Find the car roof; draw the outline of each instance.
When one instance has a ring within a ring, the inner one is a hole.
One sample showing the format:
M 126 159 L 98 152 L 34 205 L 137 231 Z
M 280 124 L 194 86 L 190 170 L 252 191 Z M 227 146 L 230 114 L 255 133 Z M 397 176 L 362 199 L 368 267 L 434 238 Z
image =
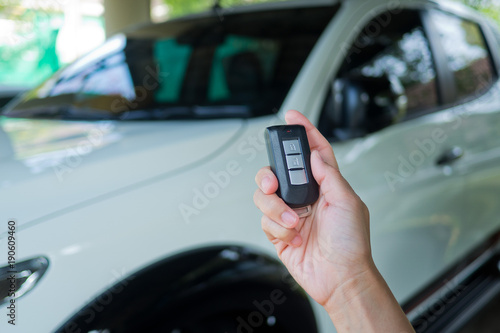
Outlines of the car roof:
M 353 0 L 290 0 L 286 1 L 277 1 L 239 5 L 228 7 L 209 8 L 205 11 L 174 18 L 160 23 L 149 23 L 130 26 L 122 32 L 129 37 L 148 37 L 153 38 L 164 34 L 167 29 L 170 34 L 175 34 L 185 30 L 195 25 L 209 23 L 215 21 L 213 19 L 222 20 L 227 16 L 231 16 L 240 14 L 289 10 L 298 9 L 306 9 L 320 7 L 338 6 L 345 2 Z M 460 3 L 448 0 L 399 0 L 399 3 L 410 4 L 414 3 L 427 4 L 435 8 L 439 8 L 473 20 L 481 19 L 478 13 L 470 8 Z
M 158 33 L 167 29 L 174 34 L 178 31 L 181 31 L 196 24 L 201 24 L 213 22 L 214 18 L 221 21 L 226 16 L 231 16 L 240 14 L 276 11 L 285 10 L 302 9 L 320 7 L 338 6 L 342 2 L 348 0 L 291 0 L 287 1 L 279 1 L 260 3 L 233 6 L 229 7 L 220 7 L 216 10 L 211 8 L 205 11 L 174 18 L 161 23 L 149 23 L 130 26 L 121 33 L 131 37 L 148 35 L 147 36 L 153 37 Z

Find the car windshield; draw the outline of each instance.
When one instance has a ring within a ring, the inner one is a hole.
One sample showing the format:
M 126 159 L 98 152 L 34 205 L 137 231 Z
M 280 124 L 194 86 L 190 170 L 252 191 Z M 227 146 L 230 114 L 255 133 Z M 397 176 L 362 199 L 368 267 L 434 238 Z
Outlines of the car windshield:
M 273 113 L 279 108 L 305 60 L 322 32 L 338 8 L 331 6 L 325 7 L 299 8 L 240 13 L 222 17 L 217 15 L 187 18 L 150 26 L 113 37 L 100 47 L 57 73 L 40 86 L 24 96 L 5 110 L 4 115 L 11 117 L 90 120 L 95 119 L 146 120 L 156 119 L 238 117 L 254 117 Z

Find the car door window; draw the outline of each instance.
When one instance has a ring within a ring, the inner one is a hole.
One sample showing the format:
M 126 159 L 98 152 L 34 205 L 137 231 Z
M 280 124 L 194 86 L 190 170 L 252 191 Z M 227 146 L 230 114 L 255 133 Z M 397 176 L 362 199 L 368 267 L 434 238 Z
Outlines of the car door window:
M 490 29 L 492 30 L 493 34 L 494 38 L 495 36 L 495 41 L 493 47 L 494 48 L 498 50 L 500 50 L 500 32 L 497 27 L 492 24 L 490 24 Z
M 332 91 L 325 105 L 323 121 L 331 128 L 322 127 L 328 136 L 342 140 L 374 132 L 397 122 L 408 115 L 434 108 L 439 104 L 437 91 L 436 76 L 432 54 L 420 18 L 419 12 L 407 10 L 399 14 L 382 14 L 369 22 L 354 42 L 346 56 L 332 87 Z M 379 22 L 388 22 L 385 26 Z M 379 27 L 376 34 L 374 27 Z
M 487 89 L 492 84 L 494 71 L 484 37 L 479 26 L 475 23 L 460 18 L 440 11 L 432 11 L 431 15 L 433 22 L 438 34 L 446 56 L 448 68 L 453 74 L 456 92 L 456 102 L 476 97 Z

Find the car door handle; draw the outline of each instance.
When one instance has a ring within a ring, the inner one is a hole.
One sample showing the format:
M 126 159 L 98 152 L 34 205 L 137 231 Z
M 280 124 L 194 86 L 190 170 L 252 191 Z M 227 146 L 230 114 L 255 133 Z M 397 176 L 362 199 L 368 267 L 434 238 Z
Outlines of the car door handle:
M 464 155 L 464 151 L 461 147 L 456 146 L 447 150 L 436 160 L 436 164 L 440 166 L 452 164 L 452 163 L 460 158 Z
M 0 305 L 10 302 L 10 299 L 16 299 L 24 295 L 35 287 L 48 268 L 49 262 L 47 258 L 42 257 L 35 258 L 13 264 L 0 267 Z

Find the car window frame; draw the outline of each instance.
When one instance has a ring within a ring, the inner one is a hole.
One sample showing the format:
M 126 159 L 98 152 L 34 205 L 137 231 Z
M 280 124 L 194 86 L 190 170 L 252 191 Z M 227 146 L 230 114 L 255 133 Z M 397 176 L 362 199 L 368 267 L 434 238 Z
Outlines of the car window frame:
M 401 8 L 402 10 L 414 12 L 419 18 L 421 22 L 421 26 L 425 37 L 427 39 L 433 63 L 433 67 L 436 78 L 436 93 L 438 97 L 438 101 L 437 105 L 424 110 L 413 112 L 409 115 L 405 115 L 396 123 L 385 127 L 370 134 L 374 134 L 391 127 L 394 125 L 436 112 L 441 111 L 443 108 L 440 101 L 441 97 L 440 76 L 438 72 L 439 67 L 436 61 L 433 48 L 429 39 L 429 31 L 422 17 L 427 9 L 423 6 L 410 6 Z M 328 98 L 331 98 L 332 89 L 333 85 L 339 74 L 339 67 L 328 81 L 328 85 L 320 107 L 320 120 L 322 119 L 325 112 L 325 107 L 328 101 Z M 364 27 L 370 22 L 378 16 L 382 15 L 388 11 L 377 11 L 367 18 L 359 32 L 363 31 Z M 339 142 L 339 140 L 329 137 L 328 138 L 329 142 Z M 354 137 L 346 140 L 340 140 L 340 142 L 356 139 L 358 137 Z M 358 34 L 349 45 L 355 43 Z M 342 63 L 344 59 L 340 62 Z
M 436 69 L 437 82 L 438 88 L 438 94 L 440 101 L 437 107 L 405 116 L 400 122 L 408 121 L 429 114 L 445 110 L 459 105 L 468 103 L 477 99 L 489 92 L 498 81 L 500 69 L 498 59 L 498 53 L 494 51 L 491 45 L 491 37 L 486 33 L 488 29 L 484 24 L 471 17 L 466 17 L 438 7 L 421 9 L 422 24 L 426 33 L 426 37 L 428 38 Z M 479 29 L 485 43 L 485 48 L 488 54 L 488 58 L 492 66 L 493 72 L 491 84 L 480 92 L 468 95 L 464 98 L 458 98 L 456 89 L 456 85 L 453 72 L 449 68 L 445 51 L 440 41 L 440 37 L 434 33 L 435 27 L 431 17 L 433 11 L 437 11 L 457 18 L 463 21 L 467 21 L 476 25 Z
M 422 117 L 431 114 L 445 110 L 461 104 L 465 104 L 480 98 L 487 93 L 497 84 L 500 77 L 500 37 L 496 37 L 490 27 L 487 22 L 480 21 L 472 15 L 462 15 L 441 7 L 437 6 L 426 7 L 423 6 L 405 7 L 404 10 L 413 11 L 420 17 L 424 34 L 428 42 L 431 53 L 436 79 L 436 87 L 438 98 L 438 103 L 435 107 L 430 107 L 424 110 L 413 112 L 402 117 L 397 123 L 401 123 Z M 461 99 L 457 98 L 456 84 L 454 80 L 454 73 L 448 68 L 446 54 L 440 41 L 440 37 L 433 33 L 435 30 L 431 15 L 431 11 L 438 11 L 456 17 L 461 20 L 465 20 L 477 25 L 485 43 L 485 48 L 488 53 L 488 58 L 493 68 L 492 83 L 478 94 L 469 95 Z M 329 93 L 326 93 L 323 99 L 321 113 L 324 113 L 324 109 Z M 337 70 L 329 81 L 330 87 L 339 74 Z M 384 13 L 385 12 L 380 12 L 370 17 L 367 22 Z M 392 126 L 392 125 L 379 129 L 376 133 Z M 500 35 L 500 28 L 498 34 Z M 497 46 L 496 48 L 491 45 Z
M 471 20 L 476 23 L 480 28 L 488 50 L 495 73 L 494 72 L 494 77 L 497 81 L 500 77 L 500 27 L 493 27 L 491 22 L 487 20 L 486 22 L 479 22 Z
M 442 53 L 436 54 L 435 44 L 439 43 L 438 36 L 435 36 L 429 29 L 429 24 L 428 9 L 422 8 L 407 8 L 407 10 L 412 10 L 416 12 L 421 22 L 424 35 L 427 40 L 431 56 L 435 74 L 437 101 L 436 106 L 431 107 L 404 115 L 397 123 L 401 123 L 407 121 L 418 118 L 425 115 L 434 113 L 442 110 L 443 93 L 443 89 L 449 81 L 448 75 L 453 73 L 449 72 L 449 74 L 442 72 L 442 61 L 441 57 L 445 56 L 444 49 Z M 453 79 L 452 75 L 450 79 Z M 444 61 L 446 61 L 445 57 Z
M 490 45 L 496 41 L 495 37 L 487 24 L 483 22 L 479 22 L 474 17 L 460 15 L 437 6 L 430 8 L 405 8 L 408 10 L 414 10 L 419 12 L 425 36 L 428 41 L 435 68 L 438 99 L 438 105 L 424 110 L 405 115 L 398 123 L 409 121 L 430 114 L 442 111 L 458 105 L 468 103 L 477 99 L 489 92 L 497 82 L 500 76 L 500 43 L 496 49 Z M 448 68 L 446 55 L 438 36 L 431 31 L 435 30 L 431 15 L 431 11 L 439 11 L 445 14 L 456 17 L 461 20 L 468 21 L 477 25 L 484 40 L 489 59 L 493 69 L 493 78 L 492 83 L 478 94 L 470 95 L 465 98 L 457 99 L 457 95 L 453 72 Z

